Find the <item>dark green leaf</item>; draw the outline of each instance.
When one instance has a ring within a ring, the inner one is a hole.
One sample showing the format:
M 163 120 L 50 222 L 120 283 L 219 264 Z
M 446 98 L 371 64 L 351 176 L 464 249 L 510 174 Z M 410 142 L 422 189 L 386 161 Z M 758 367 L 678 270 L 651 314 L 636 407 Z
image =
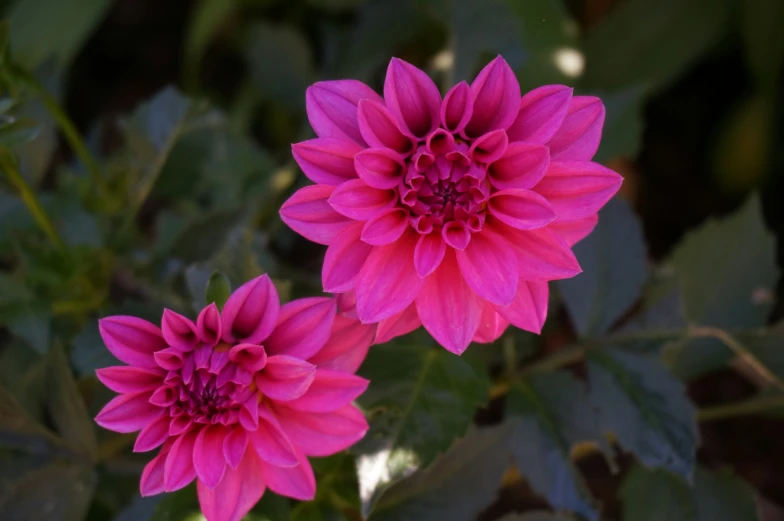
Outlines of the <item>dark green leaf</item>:
M 315 502 L 309 502 L 296 505 L 292 510 L 290 521 L 347 521 L 347 517 L 335 507 L 323 503 Z M 255 521 L 255 516 L 252 520 Z
M 207 260 L 227 242 L 230 232 L 240 223 L 245 213 L 241 211 L 229 211 L 217 210 L 217 211 L 201 216 L 193 221 L 182 231 L 174 242 L 172 249 L 172 254 L 181 260 L 187 263 L 201 262 Z
M 214 270 L 215 269 L 205 264 L 192 264 L 186 268 L 184 272 L 186 284 L 190 295 L 193 308 L 198 312 L 205 306 L 205 297 L 207 285 Z
M 645 465 L 652 468 L 663 467 L 690 479 L 694 468 L 698 434 L 694 407 L 685 394 L 684 386 L 655 359 L 615 349 L 604 349 L 590 354 L 588 358 L 588 372 L 592 399 L 599 409 L 603 429 L 613 432 L 620 446 L 633 454 Z
M 222 273 L 218 271 L 214 271 L 208 281 L 205 293 L 205 304 L 215 303 L 221 310 L 231 294 L 231 284 L 227 277 Z
M 40 127 L 29 121 L 16 121 L 16 122 L 0 127 L 0 147 L 10 148 L 31 141 L 37 137 L 40 131 Z
M 700 468 L 696 472 L 694 494 L 698 521 L 754 521 L 759 519 L 754 489 L 745 482 L 726 471 L 712 473 Z
M 200 512 L 195 483 L 173 493 L 168 493 L 164 497 L 157 505 L 152 516 L 148 521 L 182 521 L 187 518 L 192 514 Z
M 99 332 L 97 321 L 90 321 L 80 333 L 74 338 L 70 355 L 70 360 L 72 365 L 80 376 L 93 375 L 96 369 L 122 364 L 111 353 L 105 346 Z
M 60 435 L 73 447 L 89 456 L 94 456 L 97 451 L 97 441 L 94 425 L 75 382 L 67 359 L 59 343 L 56 342 L 47 355 L 46 367 L 48 404 L 49 414 Z
M 458 521 L 473 521 L 479 512 L 489 505 L 494 498 L 504 473 L 509 467 L 509 441 L 511 425 L 505 424 L 500 426 L 471 430 L 465 438 L 459 440 L 430 466 L 391 486 L 378 503 L 377 509 L 370 519 L 374 521 L 439 521 L 443 520 Z
M 559 281 L 558 286 L 564 298 L 567 309 L 577 329 L 582 336 L 600 335 L 608 330 L 631 306 L 640 296 L 647 275 L 646 264 L 646 251 L 640 223 L 627 203 L 617 198 L 610 201 L 599 213 L 599 223 L 593 233 L 576 245 L 574 251 L 584 272 L 571 279 Z
M 696 378 L 712 371 L 726 367 L 733 357 L 731 349 L 718 339 L 710 337 L 682 338 L 666 345 L 663 351 L 663 360 L 666 366 L 679 378 L 686 381 Z
M 719 220 L 711 220 L 696 230 L 688 234 L 672 255 L 688 319 L 696 324 L 730 328 L 757 327 L 763 325 L 771 308 L 772 300 L 771 296 L 778 278 L 778 272 L 775 262 L 775 239 L 766 229 L 762 217 L 759 197 L 754 195 L 734 214 Z
M 161 494 L 159 495 L 144 497 L 138 497 L 129 505 L 120 512 L 112 521 L 149 521 L 152 517 L 158 504 L 167 496 Z
M 199 65 L 202 57 L 209 44 L 216 33 L 237 7 L 238 2 L 234 0 L 201 0 L 194 9 L 190 19 L 186 38 L 184 58 L 185 64 L 185 74 L 186 82 L 191 85 L 198 81 Z
M 454 439 L 463 435 L 470 425 L 475 409 L 487 399 L 488 381 L 484 376 L 477 375 L 466 362 L 445 350 L 415 346 L 381 345 L 371 350 L 361 369 L 361 374 L 375 383 L 360 399 L 360 403 L 367 412 L 371 426 L 370 431 L 358 447 L 358 471 L 363 515 L 368 515 L 387 487 L 412 471 L 426 466 L 451 445 Z
M 0 386 L 0 444 L 9 447 L 24 449 L 30 452 L 39 453 L 47 453 L 62 452 L 63 444 L 61 440 L 50 431 L 32 419 L 15 398 Z
M 646 100 L 647 90 L 639 86 L 628 88 L 612 94 L 604 95 L 598 93 L 606 107 L 606 115 L 600 147 L 592 161 L 604 163 L 619 157 L 632 158 L 636 156 L 642 141 L 643 121 L 643 106 Z
M 502 517 L 497 521 L 575 521 L 571 518 L 563 515 L 545 511 L 539 512 L 530 512 L 523 514 L 512 514 Z
M 49 310 L 38 304 L 21 304 L 15 309 L 10 312 L 10 316 L 6 318 L 7 326 L 12 333 L 23 340 L 40 354 L 46 353 L 49 349 L 51 338 L 51 314 Z
M 260 501 L 255 505 L 251 511 L 251 517 L 250 521 L 274 521 L 290 519 L 291 503 L 289 499 L 267 491 L 262 497 Z
M 781 30 L 780 22 L 784 17 L 784 3 L 777 0 L 742 0 L 743 8 L 741 14 L 742 30 L 747 58 L 751 70 L 756 76 L 758 82 L 764 87 L 775 87 L 776 81 L 780 77 L 784 60 L 784 34 Z

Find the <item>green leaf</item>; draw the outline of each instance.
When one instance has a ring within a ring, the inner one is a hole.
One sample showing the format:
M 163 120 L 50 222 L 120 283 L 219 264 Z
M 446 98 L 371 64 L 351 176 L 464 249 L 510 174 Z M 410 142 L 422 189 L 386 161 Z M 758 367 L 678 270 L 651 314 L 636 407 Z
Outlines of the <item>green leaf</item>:
M 152 516 L 148 521 L 182 521 L 189 520 L 191 514 L 199 514 L 200 512 L 195 483 L 173 493 L 166 494 L 163 499 L 157 505 Z
M 323 503 L 313 502 L 297 504 L 292 510 L 290 521 L 347 521 L 348 518 L 340 511 L 334 507 Z M 255 521 L 254 517 L 249 521 Z
M 499 426 L 471 430 L 464 438 L 459 440 L 430 466 L 392 485 L 379 501 L 377 508 L 371 517 L 371 521 L 439 521 L 443 520 L 458 521 L 473 521 L 479 512 L 489 505 L 495 497 L 504 473 L 509 467 L 509 441 L 511 426 L 504 424 Z
M 29 452 L 42 454 L 51 453 L 64 453 L 64 443 L 53 433 L 34 420 L 29 415 L 13 396 L 6 390 L 0 386 L 0 444 L 9 447 L 19 448 Z
M 730 328 L 758 327 L 764 325 L 771 307 L 773 293 L 778 276 L 776 265 L 775 240 L 765 227 L 762 217 L 759 197 L 755 194 L 735 213 L 722 219 L 709 221 L 696 230 L 689 233 L 673 253 L 671 260 L 675 267 L 688 319 L 696 324 Z
M 573 247 L 583 272 L 572 279 L 557 281 L 573 323 L 581 336 L 593 336 L 603 334 L 625 313 L 640 296 L 647 275 L 646 264 L 646 253 L 641 224 L 627 203 L 617 198 L 610 201 L 599 213 L 599 223 L 592 234 Z
M 94 424 L 75 382 L 70 366 L 59 342 L 55 342 L 54 346 L 48 353 L 46 362 L 47 400 L 48 410 L 54 424 L 62 438 L 89 457 L 93 457 L 97 452 L 97 441 Z
M 637 154 L 642 141 L 643 123 L 643 106 L 647 99 L 647 92 L 645 88 L 637 86 L 631 87 L 606 95 L 597 93 L 604 103 L 606 108 L 606 115 L 600 147 L 593 159 L 596 162 L 604 163 L 619 157 L 634 158 Z
M 40 132 L 40 128 L 33 122 L 20 120 L 0 127 L 0 147 L 11 148 L 18 145 L 30 142 L 37 137 Z
M 414 470 L 428 465 L 458 437 L 464 435 L 471 423 L 475 409 L 487 400 L 488 380 L 484 375 L 478 375 L 465 361 L 441 348 L 436 349 L 417 346 L 381 345 L 371 350 L 361 369 L 361 375 L 375 382 L 359 400 L 367 414 L 372 428 L 357 448 L 359 455 L 357 464 L 363 516 L 367 517 L 388 486 Z
M 655 90 L 665 87 L 726 35 L 730 27 L 732 4 L 731 0 L 662 0 L 654 3 L 649 0 L 630 0 L 619 4 L 603 21 L 589 31 L 584 41 L 586 65 L 582 86 L 596 90 L 611 90 L 643 85 Z
M 93 375 L 96 369 L 117 365 L 122 365 L 120 361 L 106 348 L 98 330 L 98 322 L 93 320 L 88 322 L 80 333 L 74 338 L 70 355 L 70 361 L 79 376 Z
M 205 304 L 215 303 L 221 310 L 231 294 L 231 284 L 227 277 L 222 273 L 218 271 L 214 271 L 208 281 L 205 293 Z
M 22 339 L 39 354 L 45 354 L 49 349 L 51 338 L 51 314 L 49 310 L 38 304 L 20 304 L 16 309 L 10 312 L 10 316 L 6 318 L 7 326 L 11 333 Z
M 30 70 L 36 68 L 49 58 L 54 57 L 63 68 L 70 64 L 95 27 L 100 21 L 111 4 L 110 0 L 79 0 L 64 2 L 57 0 L 17 0 L 10 14 L 10 32 L 12 52 L 13 56 Z
M 259 502 L 255 505 L 251 511 L 251 516 L 249 521 L 274 521 L 290 519 L 291 503 L 289 499 L 270 492 L 264 494 Z
M 753 521 L 758 519 L 754 490 L 745 483 L 726 472 L 711 473 L 703 469 L 697 469 L 693 488 L 674 475 L 662 470 L 649 470 L 636 465 L 627 476 L 620 490 L 623 507 L 622 516 L 623 521 Z
M 526 478 L 533 490 L 546 497 L 554 508 L 570 510 L 592 521 L 598 520 L 599 515 L 595 503 L 579 472 L 570 460 L 571 445 L 581 441 L 596 441 L 601 445 L 607 445 L 599 428 L 596 408 L 591 402 L 583 384 L 565 371 L 536 376 L 527 383 L 519 384 L 511 388 L 507 400 L 507 413 L 515 422 L 514 435 L 511 442 L 511 450 L 517 467 Z
M 184 56 L 184 64 L 186 84 L 192 86 L 198 81 L 199 67 L 202 57 L 214 35 L 238 6 L 236 0 L 201 0 L 193 11 L 188 24 Z
M 685 394 L 684 386 L 656 360 L 617 349 L 604 349 L 589 354 L 587 363 L 592 401 L 599 407 L 602 429 L 613 432 L 620 446 L 635 455 L 644 465 L 654 468 L 663 467 L 690 479 L 694 469 L 698 436 L 694 407 Z
M 777 0 L 742 0 L 741 27 L 748 63 L 758 82 L 764 87 L 775 87 L 784 65 L 784 34 L 781 30 L 780 22 L 784 17 L 784 3 Z
M 194 263 L 208 260 L 215 252 L 221 249 L 228 239 L 230 233 L 241 221 L 245 215 L 244 211 L 232 211 L 216 210 L 216 211 L 200 216 L 189 224 L 177 237 L 172 248 L 172 255 L 187 263 Z
M 539 512 L 530 512 L 523 514 L 512 514 L 502 517 L 497 521 L 575 521 L 571 518 L 563 515 L 545 511 Z

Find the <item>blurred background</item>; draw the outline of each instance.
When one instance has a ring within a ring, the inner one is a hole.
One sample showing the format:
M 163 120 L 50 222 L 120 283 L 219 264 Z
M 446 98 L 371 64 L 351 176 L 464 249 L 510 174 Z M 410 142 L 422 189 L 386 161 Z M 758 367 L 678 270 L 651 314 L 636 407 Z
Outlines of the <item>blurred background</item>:
M 123 312 L 158 321 L 163 306 L 192 313 L 214 268 L 225 272 L 235 285 L 265 271 L 273 275 L 285 299 L 319 293 L 323 248 L 299 237 L 281 224 L 277 209 L 293 190 L 307 182 L 291 159 L 290 144 L 312 136 L 304 111 L 304 89 L 319 79 L 356 78 L 380 91 L 388 59 L 395 55 L 428 71 L 444 91 L 457 81 L 468 79 L 500 52 L 516 71 L 524 92 L 545 83 L 564 83 L 582 94 L 600 95 L 608 108 L 603 140 L 596 159 L 626 177 L 620 196 L 635 213 L 621 213 L 639 236 L 626 243 L 626 226 L 606 240 L 623 242 L 600 264 L 622 273 L 627 254 L 638 259 L 643 275 L 622 305 L 627 315 L 646 307 L 642 288 L 662 288 L 684 255 L 699 260 L 687 285 L 709 271 L 714 283 L 701 296 L 709 305 L 719 302 L 729 327 L 757 328 L 774 324 L 781 315 L 779 274 L 784 224 L 784 1 L 766 0 L 0 0 L 3 15 L 0 78 L 0 320 L 0 445 L 10 447 L 0 451 L 0 520 L 120 521 L 177 519 L 192 506 L 193 496 L 177 496 L 182 505 L 137 501 L 136 490 L 143 458 L 131 456 L 127 437 L 112 435 L 74 418 L 91 417 L 111 395 L 92 376 L 95 369 L 113 364 L 97 333 L 96 317 Z M 730 467 L 751 486 L 764 521 L 784 521 L 784 402 L 778 408 L 701 424 L 699 461 L 712 468 Z M 699 407 L 745 400 L 765 388 L 754 371 L 731 361 L 726 345 L 706 342 L 686 354 L 668 345 L 663 356 Z M 641 521 L 625 515 L 618 491 L 630 461 L 619 459 L 620 472 L 613 472 L 599 452 L 576 452 L 576 464 L 608 520 Z M 565 286 L 566 306 L 556 300 L 543 337 L 521 339 L 521 358 L 536 360 L 583 337 Z M 508 473 L 496 497 L 476 517 L 484 521 L 548 505 L 518 474 Z M 255 519 L 288 519 L 288 504 L 269 497 Z M 784 372 L 784 345 L 777 340 L 769 351 L 773 378 Z M 497 423 L 502 398 L 477 414 L 477 423 Z M 349 508 L 332 518 L 299 509 L 298 519 L 356 519 Z M 73 444 L 80 445 L 81 465 L 49 465 L 73 455 Z M 702 233 L 681 256 L 672 254 L 694 229 Z M 492 375 L 500 352 L 490 345 L 486 361 Z

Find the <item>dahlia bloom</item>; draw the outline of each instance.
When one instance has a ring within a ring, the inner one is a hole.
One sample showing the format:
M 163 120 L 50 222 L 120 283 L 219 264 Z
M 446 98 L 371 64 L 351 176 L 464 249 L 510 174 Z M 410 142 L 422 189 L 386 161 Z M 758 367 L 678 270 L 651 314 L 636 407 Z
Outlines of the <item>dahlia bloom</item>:
M 95 420 L 104 428 L 123 433 L 140 431 L 133 451 L 144 452 L 162 448 L 146 466 L 141 477 L 141 493 L 145 496 L 177 490 L 196 480 L 200 505 L 208 521 L 237 521 L 245 515 L 268 488 L 279 494 L 301 500 L 314 498 L 316 482 L 307 456 L 324 456 L 339 452 L 362 438 L 369 427 L 362 413 L 350 403 L 367 388 L 367 381 L 353 374 L 365 358 L 374 330 L 346 317 L 337 317 L 334 298 L 305 298 L 281 306 L 275 288 L 266 275 L 244 284 L 231 295 L 221 313 L 214 303 L 203 309 L 195 321 L 165 309 L 160 328 L 137 317 L 113 316 L 100 320 L 100 332 L 109 351 L 128 365 L 97 370 L 97 376 L 108 388 L 121 394 L 106 405 Z
M 483 68 L 472 84 L 458 83 L 442 98 L 436 85 L 424 72 L 398 58 L 390 61 L 384 86 L 384 99 L 359 81 L 349 80 L 319 82 L 307 89 L 307 115 L 318 137 L 293 145 L 293 155 L 306 176 L 316 184 L 299 189 L 282 207 L 280 216 L 294 231 L 315 242 L 328 245 L 322 275 L 325 292 L 355 294 L 357 315 L 362 323 L 377 323 L 383 339 L 423 326 L 448 350 L 461 354 L 471 341 L 488 342 L 498 338 L 509 324 L 538 334 L 547 315 L 548 281 L 572 277 L 582 271 L 570 247 L 591 232 L 598 220 L 597 211 L 618 191 L 622 177 L 591 160 L 598 147 L 606 112 L 599 98 L 572 95 L 572 89 L 561 85 L 542 86 L 522 96 L 513 71 L 500 56 Z

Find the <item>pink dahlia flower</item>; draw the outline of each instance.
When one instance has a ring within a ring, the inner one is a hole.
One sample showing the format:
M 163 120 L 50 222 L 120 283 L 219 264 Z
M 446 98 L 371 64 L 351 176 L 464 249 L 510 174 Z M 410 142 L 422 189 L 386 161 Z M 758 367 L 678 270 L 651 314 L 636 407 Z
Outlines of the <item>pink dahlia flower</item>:
M 571 88 L 559 85 L 542 86 L 522 96 L 513 71 L 500 56 L 483 68 L 472 84 L 459 83 L 442 98 L 436 85 L 424 72 L 398 58 L 389 62 L 383 98 L 361 82 L 350 80 L 319 82 L 307 89 L 307 114 L 318 138 L 293 145 L 293 155 L 307 177 L 317 184 L 299 190 L 281 207 L 282 220 L 309 240 L 328 245 L 322 273 L 324 290 L 335 293 L 355 292 L 357 317 L 364 323 L 378 323 L 383 339 L 423 325 L 445 348 L 459 354 L 473 341 L 486 342 L 496 339 L 509 324 L 538 334 L 547 315 L 548 281 L 572 277 L 581 271 L 570 247 L 589 233 L 597 223 L 597 211 L 619 190 L 622 177 L 591 160 L 599 144 L 606 109 L 597 97 L 573 96 Z
M 106 405 L 95 420 L 103 427 L 120 433 L 140 432 L 133 451 L 142 452 L 162 448 L 143 470 L 140 489 L 143 496 L 178 490 L 196 479 L 200 505 L 208 521 L 237 521 L 245 515 L 268 488 L 279 494 L 301 500 L 314 498 L 316 483 L 307 456 L 325 456 L 341 451 L 362 438 L 368 427 L 362 412 L 350 403 L 367 388 L 367 381 L 353 374 L 364 359 L 373 336 L 373 329 L 341 316 L 337 318 L 334 298 L 305 298 L 280 306 L 277 293 L 266 274 L 236 289 L 220 312 L 214 303 L 201 311 L 196 322 L 165 309 L 161 328 L 136 317 L 114 316 L 100 320 L 100 331 L 107 348 L 126 365 L 97 370 L 98 377 L 108 388 L 121 394 Z

